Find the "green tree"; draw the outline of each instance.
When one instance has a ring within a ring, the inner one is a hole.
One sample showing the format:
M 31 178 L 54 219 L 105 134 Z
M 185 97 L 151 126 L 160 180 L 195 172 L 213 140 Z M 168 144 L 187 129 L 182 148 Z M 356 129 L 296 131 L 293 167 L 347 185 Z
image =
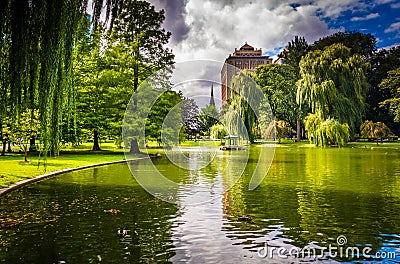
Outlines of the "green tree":
M 380 138 L 382 143 L 383 142 L 383 138 L 385 138 L 391 135 L 392 135 L 392 133 L 390 129 L 383 123 L 382 122 L 378 122 L 374 123 L 375 122 L 367 120 L 361 125 L 360 130 L 360 134 L 362 138 L 371 138 L 376 140 L 377 146 L 379 142 Z
M 309 46 L 305 38 L 303 37 L 296 36 L 293 40 L 289 42 L 285 48 L 277 57 L 282 58 L 285 64 L 291 66 L 295 69 L 297 77 L 300 78 L 300 68 L 299 64 L 301 59 L 307 54 L 309 50 Z
M 263 91 L 271 107 L 272 112 L 275 117 L 280 120 L 284 120 L 293 128 L 300 126 L 300 122 L 296 122 L 300 117 L 300 108 L 296 100 L 297 89 L 296 84 L 297 79 L 295 70 L 293 67 L 286 65 L 277 65 L 263 65 L 256 68 L 254 72 L 254 78 Z M 298 140 L 300 140 L 300 132 L 298 132 Z M 300 131 L 300 127 L 298 127 L 296 131 Z
M 388 77 L 382 80 L 383 81 L 379 84 L 379 88 L 385 92 L 390 94 L 390 98 L 386 99 L 385 101 L 381 102 L 381 106 L 384 107 L 388 106 L 389 110 L 389 113 L 393 115 L 394 117 L 394 121 L 396 122 L 400 122 L 400 68 L 396 69 L 388 72 Z
M 210 128 L 210 136 L 215 139 L 220 139 L 221 143 L 225 136 L 227 136 L 229 134 L 227 130 L 221 123 L 218 123 L 214 125 Z
M 388 77 L 388 72 L 396 69 L 400 67 L 400 45 L 387 50 L 385 49 L 381 49 L 374 53 L 368 60 L 371 65 L 367 72 L 368 83 L 372 86 L 368 94 L 367 99 L 368 109 L 366 114 L 366 118 L 375 122 L 380 121 L 385 123 L 396 133 L 400 133 L 400 124 L 393 121 L 393 114 L 391 113 L 389 105 L 382 107 L 380 103 L 393 97 L 390 89 L 382 89 L 378 86 L 384 79 Z
M 291 41 L 279 55 L 280 58 L 282 58 L 285 64 L 293 67 L 295 71 L 296 75 L 296 82 L 301 78 L 300 71 L 300 62 L 303 57 L 308 53 L 310 49 L 309 45 L 304 37 L 295 36 L 294 40 Z M 298 106 L 296 125 L 297 142 L 301 140 L 301 119 L 304 119 L 303 113 L 307 113 L 309 109 L 303 105 L 302 107 Z
M 312 50 L 323 50 L 328 47 L 334 44 L 341 44 L 349 48 L 351 55 L 358 54 L 363 57 L 367 58 L 373 55 L 373 54 L 376 49 L 376 45 L 377 39 L 371 34 L 367 34 L 361 33 L 357 31 L 347 31 L 345 32 L 338 32 L 328 36 L 324 37 L 313 43 L 310 48 Z
M 39 117 L 41 121 L 41 139 L 44 154 L 51 153 L 58 154 L 58 149 L 62 123 L 73 105 L 74 92 L 72 82 L 72 52 L 76 46 L 74 42 L 82 16 L 86 15 L 88 0 L 40 0 L 30 1 L 6 0 L 0 2 L 0 123 L 1 128 L 5 116 L 10 117 L 11 121 L 15 122 L 18 116 L 27 109 L 39 109 Z M 93 0 L 93 25 L 95 30 L 100 24 L 101 10 L 105 10 L 105 21 L 112 29 L 116 17 L 120 14 L 126 1 L 118 0 L 113 1 Z M 146 14 L 139 18 L 146 21 Z
M 210 128 L 216 124 L 219 123 L 219 114 L 217 108 L 213 105 L 207 105 L 207 106 L 201 109 L 198 118 L 200 126 L 200 132 L 204 134 L 209 136 L 210 134 Z
M 200 131 L 199 110 L 198 106 L 195 101 L 195 100 L 188 98 L 183 98 L 182 105 L 182 121 L 185 126 L 186 130 L 186 134 L 192 136 L 196 136 Z
M 182 99 L 180 94 L 173 91 L 166 91 L 158 98 L 152 108 L 146 121 L 146 140 L 153 140 L 157 141 L 161 146 L 161 142 L 169 146 L 178 143 L 181 138 L 180 129 L 183 125 L 182 120 L 182 112 L 180 106 Z
M 135 112 L 138 105 L 137 91 L 140 83 L 159 70 L 163 70 L 170 71 L 174 61 L 174 56 L 171 50 L 165 47 L 169 40 L 171 33 L 164 30 L 161 26 L 165 18 L 163 10 L 158 11 L 149 3 L 145 1 L 128 0 L 120 3 L 121 4 L 119 13 L 115 20 L 111 29 L 110 37 L 108 41 L 109 49 L 118 53 L 118 59 L 113 59 L 113 64 L 131 76 L 132 82 L 130 87 L 135 95 L 133 101 L 133 112 Z M 133 131 L 129 142 L 131 153 L 139 152 L 138 141 L 138 135 Z M 167 79 L 164 79 L 162 85 L 168 85 Z
M 22 114 L 17 120 L 12 129 L 12 133 L 11 133 L 13 141 L 17 142 L 19 146 L 24 153 L 24 159 L 27 163 L 27 158 L 30 145 L 32 136 L 37 136 L 40 128 L 39 115 L 39 110 L 30 111 L 32 110 L 28 110 Z
M 350 133 L 348 124 L 340 124 L 337 120 L 330 118 L 323 120 L 316 114 L 309 114 L 305 119 L 305 127 L 308 133 L 309 142 L 322 147 L 333 145 L 344 146 L 350 138 Z
M 252 143 L 254 142 L 257 132 L 258 112 L 261 102 L 264 97 L 261 90 L 257 89 L 257 85 L 252 77 L 252 73 L 248 71 L 241 71 L 233 77 L 231 82 L 232 98 L 228 100 L 223 110 L 224 115 L 222 119 L 230 134 L 235 134 L 240 138 L 248 140 Z
M 274 119 L 274 121 L 270 123 L 266 130 L 263 134 L 263 138 L 267 138 L 269 134 L 270 135 L 275 135 L 276 139 L 278 139 L 278 144 L 280 144 L 282 138 L 288 137 L 291 135 L 292 129 L 287 123 L 287 121 Z
M 298 88 L 297 93 L 297 101 L 300 105 L 307 104 L 310 106 L 313 113 L 317 113 L 323 120 L 330 118 L 336 119 L 340 123 L 348 123 L 352 133 L 354 133 L 361 123 L 365 112 L 365 98 L 369 87 L 364 73 L 367 67 L 362 57 L 358 54 L 352 55 L 350 49 L 341 44 L 335 44 L 322 50 L 316 50 L 308 53 L 300 62 L 300 68 L 301 78 L 297 83 Z

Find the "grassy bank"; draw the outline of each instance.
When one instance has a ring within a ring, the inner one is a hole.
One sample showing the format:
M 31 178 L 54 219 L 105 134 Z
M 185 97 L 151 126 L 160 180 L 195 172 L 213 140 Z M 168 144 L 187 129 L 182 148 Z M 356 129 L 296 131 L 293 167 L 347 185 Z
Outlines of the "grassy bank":
M 61 152 L 60 156 L 47 158 L 46 166 L 44 166 L 44 161 L 37 155 L 30 155 L 28 158 L 29 162 L 24 162 L 23 155 L 17 152 L 8 153 L 4 156 L 0 156 L 0 188 L 8 187 L 11 184 L 28 178 L 32 178 L 42 174 L 64 169 L 71 168 L 100 163 L 118 161 L 125 159 L 124 152 L 120 149 L 116 148 L 110 143 L 106 143 L 101 146 L 104 151 L 96 152 L 90 151 L 91 144 L 84 144 L 77 147 L 64 148 Z M 135 158 L 140 157 L 143 155 L 130 155 L 129 158 Z

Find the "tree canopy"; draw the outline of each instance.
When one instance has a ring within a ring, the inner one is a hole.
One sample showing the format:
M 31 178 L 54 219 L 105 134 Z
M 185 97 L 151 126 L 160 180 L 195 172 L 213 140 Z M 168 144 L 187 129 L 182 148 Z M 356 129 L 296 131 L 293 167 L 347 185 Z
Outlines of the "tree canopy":
M 341 44 L 335 44 L 322 50 L 316 50 L 308 53 L 300 62 L 300 68 L 301 78 L 298 82 L 297 100 L 299 104 L 309 104 L 313 113 L 317 113 L 323 120 L 334 118 L 340 122 L 349 124 L 350 128 L 353 133 L 358 128 L 362 121 L 365 111 L 365 98 L 369 87 L 364 73 L 367 67 L 362 57 L 357 54 L 352 54 L 350 49 Z
M 269 65 L 262 65 L 256 68 L 253 75 L 255 80 L 265 95 L 271 107 L 272 112 L 275 117 L 280 120 L 284 120 L 288 122 L 292 128 L 296 128 L 296 123 L 299 107 L 296 101 L 296 95 L 297 91 L 296 82 L 297 81 L 295 69 L 287 65 L 271 64 Z
M 345 32 L 338 32 L 328 36 L 324 37 L 313 43 L 310 48 L 312 50 L 322 50 L 331 45 L 340 43 L 349 48 L 351 55 L 358 54 L 364 57 L 371 57 L 376 49 L 376 45 L 377 39 L 371 34 L 366 34 L 356 31 L 347 31 Z
M 400 68 L 396 69 L 388 72 L 388 77 L 382 80 L 382 81 L 379 85 L 380 89 L 385 90 L 389 93 L 390 93 L 390 98 L 385 100 L 386 101 L 381 102 L 381 106 L 387 106 L 389 107 L 389 111 L 394 117 L 394 121 L 396 122 L 400 122 Z

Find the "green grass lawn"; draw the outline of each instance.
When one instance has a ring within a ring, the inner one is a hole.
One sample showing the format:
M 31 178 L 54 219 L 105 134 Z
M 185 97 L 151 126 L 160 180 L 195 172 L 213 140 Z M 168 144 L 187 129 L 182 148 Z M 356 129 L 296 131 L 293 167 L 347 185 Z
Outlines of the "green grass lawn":
M 118 149 L 111 143 L 104 143 L 100 145 L 103 151 L 97 152 L 90 151 L 91 147 L 91 144 L 83 144 L 78 147 L 69 147 L 62 149 L 59 156 L 55 157 L 47 157 L 46 166 L 44 166 L 44 160 L 39 158 L 38 155 L 30 155 L 28 158 L 29 162 L 24 162 L 23 154 L 18 152 L 8 153 L 4 156 L 0 156 L 0 188 L 8 187 L 11 184 L 25 179 L 34 177 L 42 174 L 64 169 L 100 163 L 124 160 L 125 157 L 122 149 Z M 135 158 L 142 157 L 142 155 L 129 155 L 129 158 Z M 17 147 L 12 150 L 17 151 Z

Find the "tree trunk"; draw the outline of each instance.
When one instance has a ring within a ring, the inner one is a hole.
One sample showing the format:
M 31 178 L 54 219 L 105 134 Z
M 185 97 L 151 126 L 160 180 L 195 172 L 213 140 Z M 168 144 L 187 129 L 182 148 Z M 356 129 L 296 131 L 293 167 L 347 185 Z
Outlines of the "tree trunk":
M 296 125 L 297 125 L 296 133 L 297 137 L 296 141 L 299 142 L 301 141 L 301 125 L 299 115 L 297 115 Z
M 94 131 L 94 140 L 93 149 L 91 150 L 96 151 L 101 151 L 101 149 L 99 145 L 99 136 L 98 131 L 96 128 Z
M 27 161 L 28 152 L 28 148 L 26 145 L 26 148 L 24 152 L 24 161 L 27 162 L 28 160 Z
M 36 144 L 35 140 L 36 140 L 35 136 L 32 136 L 30 139 L 30 141 L 29 152 L 33 152 L 37 151 Z
M 1 154 L 1 156 L 4 156 L 6 151 L 7 143 L 7 141 L 5 140 L 3 140 L 3 146 Z
M 8 141 L 8 148 L 7 152 L 10 153 L 12 152 L 11 145 L 11 141 Z
M 136 62 L 134 66 L 134 99 L 133 97 L 134 101 L 133 112 L 136 112 L 137 108 L 137 92 L 139 81 L 139 69 L 138 62 Z M 140 52 L 138 50 L 137 52 L 137 57 L 139 57 L 138 53 Z
M 135 154 L 140 153 L 139 147 L 137 139 L 131 139 L 130 142 L 130 149 L 129 153 L 131 154 Z

